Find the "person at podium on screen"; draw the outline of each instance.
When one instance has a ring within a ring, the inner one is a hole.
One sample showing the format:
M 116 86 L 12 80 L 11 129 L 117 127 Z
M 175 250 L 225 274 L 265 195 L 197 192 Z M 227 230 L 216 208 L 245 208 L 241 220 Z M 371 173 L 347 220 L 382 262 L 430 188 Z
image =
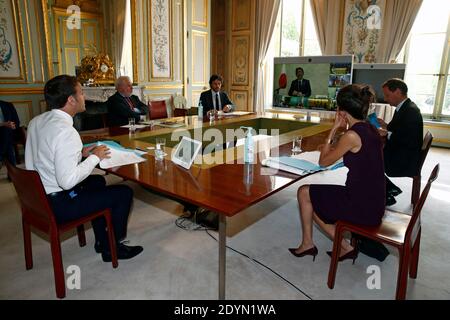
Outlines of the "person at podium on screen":
M 130 78 L 126 76 L 122 76 L 116 79 L 116 88 L 117 92 L 115 94 L 108 98 L 107 104 L 108 110 L 108 122 L 109 126 L 120 126 L 128 124 L 130 118 L 135 118 L 135 122 L 138 123 L 141 115 L 147 115 L 149 110 L 147 105 L 140 100 L 138 96 L 132 94 L 132 84 Z
M 306 79 L 303 78 L 304 74 L 304 72 L 303 68 L 300 67 L 296 68 L 296 75 L 297 79 L 293 80 L 290 87 L 288 94 L 290 96 L 311 97 L 311 90 L 310 81 Z
M 232 103 L 228 96 L 225 92 L 221 91 L 221 87 L 223 83 L 223 78 L 219 75 L 213 74 L 209 81 L 210 89 L 201 93 L 199 103 L 201 102 L 203 107 L 203 116 L 209 116 L 212 111 L 222 111 L 226 113 L 228 112 L 232 112 L 234 108 Z
M 105 146 L 88 146 L 84 147 L 79 134 L 73 126 L 73 117 L 78 113 L 85 112 L 85 100 L 81 85 L 74 76 L 60 75 L 49 80 L 44 87 L 44 96 L 50 111 L 41 114 L 31 120 L 28 127 L 25 151 L 25 165 L 27 170 L 34 170 L 38 172 L 58 224 L 62 224 L 70 222 L 106 208 L 110 208 L 118 259 L 130 259 L 144 251 L 141 246 L 126 246 L 123 241 L 126 236 L 128 219 L 133 199 L 133 191 L 128 185 L 106 185 L 105 178 L 101 175 L 90 175 L 94 169 L 101 160 L 110 157 L 110 150 Z M 103 262 L 110 262 L 112 258 L 107 233 L 106 222 L 104 217 L 93 219 L 92 224 L 96 242 L 94 246 L 95 251 L 101 254 Z
M 331 165 L 343 157 L 344 164 L 348 169 L 345 185 L 318 184 L 304 185 L 300 187 L 297 194 L 300 212 L 302 241 L 298 247 L 288 249 L 294 256 L 299 257 L 310 255 L 314 257 L 318 254 L 318 250 L 313 241 L 313 221 L 332 239 L 334 238 L 336 221 L 341 220 L 367 226 L 377 226 L 381 223 L 385 210 L 385 186 L 382 141 L 375 127 L 365 121 L 370 103 L 374 101 L 374 91 L 368 86 L 354 84 L 343 87 L 337 95 L 337 103 L 338 107 L 334 124 L 324 144 L 320 149 L 319 165 L 324 166 Z M 349 259 L 355 260 L 358 255 L 358 246 L 354 247 L 344 239 L 341 244 L 341 254 L 338 261 Z M 337 130 L 348 126 L 348 130 L 343 134 L 335 145 L 331 145 Z

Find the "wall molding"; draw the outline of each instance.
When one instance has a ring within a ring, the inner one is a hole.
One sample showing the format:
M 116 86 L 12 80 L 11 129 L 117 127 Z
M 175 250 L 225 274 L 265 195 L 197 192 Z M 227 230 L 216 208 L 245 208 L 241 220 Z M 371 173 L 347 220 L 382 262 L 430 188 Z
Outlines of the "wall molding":
M 44 94 L 44 89 L 43 87 L 41 88 L 16 88 L 4 89 L 0 89 L 0 95 L 16 95 L 35 94 Z

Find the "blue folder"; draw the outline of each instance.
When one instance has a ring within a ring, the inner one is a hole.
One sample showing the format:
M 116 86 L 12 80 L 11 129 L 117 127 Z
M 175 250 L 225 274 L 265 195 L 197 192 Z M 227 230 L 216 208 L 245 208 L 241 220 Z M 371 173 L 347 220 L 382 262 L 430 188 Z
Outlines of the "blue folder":
M 336 164 L 329 167 L 323 167 L 306 160 L 294 158 L 292 157 L 284 156 L 278 158 L 279 163 L 295 168 L 310 172 L 312 172 L 329 169 L 330 170 L 334 170 L 343 166 L 344 165 L 342 161 Z
M 381 127 L 381 126 L 378 121 L 376 114 L 377 113 L 370 113 L 372 114 L 368 115 L 368 119 L 371 124 L 377 128 L 377 129 Z

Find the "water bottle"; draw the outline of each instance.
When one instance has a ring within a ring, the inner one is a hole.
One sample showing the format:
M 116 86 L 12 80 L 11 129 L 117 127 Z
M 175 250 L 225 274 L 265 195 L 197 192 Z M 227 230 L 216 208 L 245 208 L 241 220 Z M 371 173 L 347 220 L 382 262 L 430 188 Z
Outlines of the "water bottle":
M 198 117 L 199 119 L 203 119 L 203 109 L 202 102 L 200 99 L 198 107 Z
M 251 195 L 251 187 L 253 183 L 253 164 L 249 163 L 245 163 L 244 165 L 244 169 L 243 182 L 245 187 L 245 191 L 246 195 Z
M 243 129 L 247 129 L 247 133 L 245 138 L 244 149 L 244 162 L 247 163 L 253 163 L 254 161 L 254 142 L 252 134 L 252 127 L 240 127 Z

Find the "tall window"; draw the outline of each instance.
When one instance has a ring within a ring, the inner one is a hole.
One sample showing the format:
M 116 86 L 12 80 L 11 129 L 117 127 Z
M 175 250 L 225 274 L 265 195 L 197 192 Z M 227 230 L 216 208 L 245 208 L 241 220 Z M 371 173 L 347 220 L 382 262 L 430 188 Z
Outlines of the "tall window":
M 129 76 L 131 81 L 133 81 L 133 72 L 132 49 L 132 43 L 131 20 L 131 7 L 130 0 L 126 0 L 126 8 L 124 28 L 124 34 L 121 61 L 119 68 L 119 75 L 121 76 L 126 75 L 124 76 Z
M 314 22 L 309 0 L 281 0 L 281 6 L 278 15 L 271 42 L 266 59 L 265 70 L 266 79 L 265 83 L 266 95 L 265 99 L 266 103 L 266 108 L 271 108 L 273 87 L 273 57 L 296 56 L 320 56 L 321 52 L 314 24 Z
M 274 56 L 300 56 L 321 55 L 321 52 L 317 37 L 309 0 L 281 0 L 281 6 L 274 32 Z
M 424 0 L 413 26 L 409 39 L 405 46 L 405 62 L 407 65 L 405 80 L 408 85 L 410 97 L 418 106 L 423 114 L 434 119 L 450 118 L 450 93 L 449 70 L 450 56 L 449 52 L 450 30 L 450 1 L 439 1 L 438 7 L 435 0 Z

